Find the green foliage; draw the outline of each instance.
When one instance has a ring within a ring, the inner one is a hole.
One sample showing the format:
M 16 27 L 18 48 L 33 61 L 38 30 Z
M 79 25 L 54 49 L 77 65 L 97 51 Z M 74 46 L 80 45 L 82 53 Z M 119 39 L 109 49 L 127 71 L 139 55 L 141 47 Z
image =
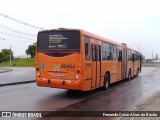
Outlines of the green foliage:
M 27 58 L 19 59 L 21 58 L 18 58 L 14 59 L 11 63 L 10 65 L 9 62 L 4 62 L 0 63 L 0 67 L 33 67 L 35 63 L 35 58 Z
M 4 53 L 0 52 L 0 64 L 2 62 L 2 58 L 3 54 Z
M 2 49 L 0 53 L 0 62 L 2 62 L 9 61 L 10 59 L 10 49 Z M 14 59 L 13 52 L 11 49 L 11 59 L 12 61 Z
M 29 45 L 27 51 L 26 49 L 26 54 L 29 55 L 31 55 L 31 58 L 34 58 L 36 51 L 36 45 L 32 44 L 34 45 Z

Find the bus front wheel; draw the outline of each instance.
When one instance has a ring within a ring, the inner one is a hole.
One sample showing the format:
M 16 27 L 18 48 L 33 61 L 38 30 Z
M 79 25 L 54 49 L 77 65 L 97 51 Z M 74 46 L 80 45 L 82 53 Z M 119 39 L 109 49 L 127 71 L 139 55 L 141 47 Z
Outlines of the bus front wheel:
M 107 90 L 109 87 L 109 83 L 110 85 L 109 80 L 110 82 L 110 77 L 108 73 L 106 73 L 104 77 L 104 81 L 103 90 Z

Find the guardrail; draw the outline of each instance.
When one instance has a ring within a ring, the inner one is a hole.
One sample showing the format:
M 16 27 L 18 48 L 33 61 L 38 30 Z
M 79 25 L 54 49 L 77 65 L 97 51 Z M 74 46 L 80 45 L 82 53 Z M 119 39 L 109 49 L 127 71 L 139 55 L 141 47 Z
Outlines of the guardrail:
M 143 62 L 142 65 L 142 67 L 160 67 L 160 62 Z

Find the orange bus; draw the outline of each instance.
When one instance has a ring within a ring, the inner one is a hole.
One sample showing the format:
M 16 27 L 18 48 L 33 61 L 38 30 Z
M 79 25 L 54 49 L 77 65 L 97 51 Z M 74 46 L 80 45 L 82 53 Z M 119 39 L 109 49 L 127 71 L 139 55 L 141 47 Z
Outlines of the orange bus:
M 87 91 L 95 89 L 100 87 L 106 90 L 109 86 L 111 84 L 118 81 L 125 79 L 129 79 L 129 80 L 133 77 L 138 75 L 141 70 L 141 53 L 128 47 L 124 43 L 122 44 L 112 40 L 105 38 L 99 36 L 80 29 L 67 29 L 62 28 L 58 29 L 39 31 L 37 39 L 36 62 L 36 82 L 38 86 L 50 87 L 67 89 Z

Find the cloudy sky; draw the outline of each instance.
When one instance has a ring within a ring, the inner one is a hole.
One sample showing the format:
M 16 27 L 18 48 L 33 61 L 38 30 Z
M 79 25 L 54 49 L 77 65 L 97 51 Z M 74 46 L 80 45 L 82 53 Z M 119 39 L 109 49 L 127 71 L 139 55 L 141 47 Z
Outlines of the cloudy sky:
M 152 58 L 152 50 L 155 57 L 156 54 L 160 55 L 160 0 L 0 0 L 0 13 L 27 23 L 47 29 L 57 28 L 61 27 L 66 28 L 80 28 L 99 35 L 108 38 L 115 40 L 121 43 L 127 43 L 131 47 L 141 51 L 147 58 Z M 28 45 L 36 42 L 36 38 L 37 32 L 41 29 L 36 29 L 13 21 L 2 16 L 0 16 L 0 50 L 4 48 L 10 48 L 10 43 L 15 56 L 24 55 Z M 18 31 L 18 33 L 13 31 Z

